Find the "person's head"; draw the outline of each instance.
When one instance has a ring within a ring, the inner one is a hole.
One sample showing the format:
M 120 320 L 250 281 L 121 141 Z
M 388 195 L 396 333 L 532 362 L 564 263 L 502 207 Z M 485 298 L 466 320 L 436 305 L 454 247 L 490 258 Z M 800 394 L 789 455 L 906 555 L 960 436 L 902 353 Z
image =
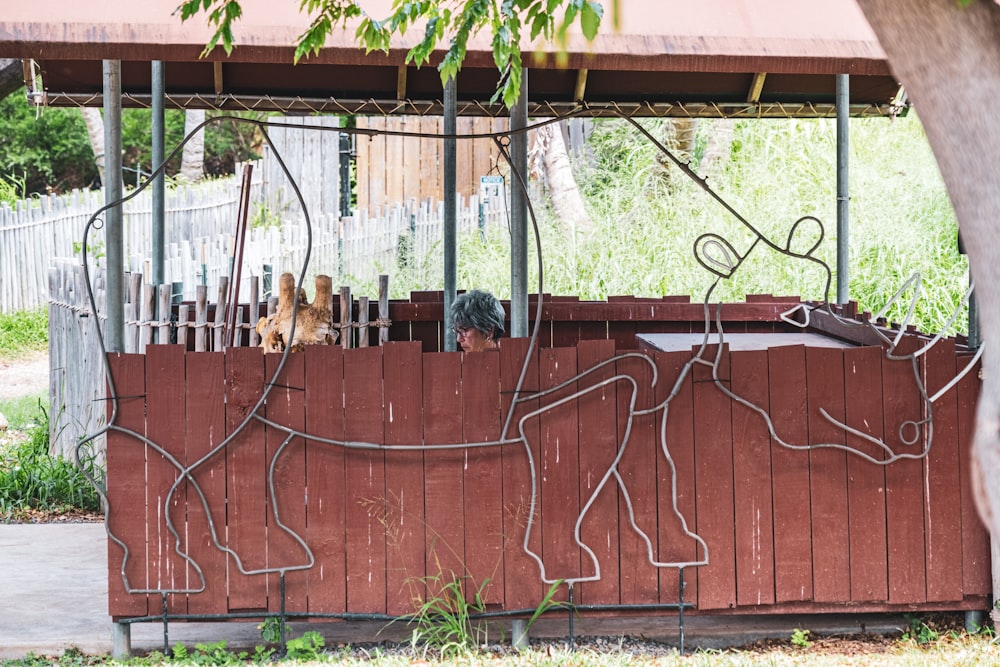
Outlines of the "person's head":
M 505 315 L 502 305 L 491 293 L 480 290 L 472 290 L 457 296 L 452 305 L 451 312 L 451 320 L 458 342 L 465 352 L 474 352 L 496 348 L 498 340 L 503 336 Z

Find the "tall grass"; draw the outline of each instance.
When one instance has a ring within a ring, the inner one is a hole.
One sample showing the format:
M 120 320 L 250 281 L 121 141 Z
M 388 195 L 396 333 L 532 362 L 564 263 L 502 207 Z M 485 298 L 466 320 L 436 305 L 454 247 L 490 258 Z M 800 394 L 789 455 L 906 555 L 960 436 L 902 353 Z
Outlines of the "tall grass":
M 597 119 L 587 146 L 591 157 L 575 160 L 574 170 L 595 226 L 588 234 L 567 232 L 554 218 L 543 197 L 532 199 L 539 222 L 546 292 L 600 300 L 612 295 L 688 295 L 697 302 L 703 299 L 716 278 L 695 261 L 693 247 L 698 236 L 709 231 L 726 239 L 740 255 L 748 252 L 756 234 L 672 164 L 665 167 L 656 147 L 625 120 Z M 967 260 L 957 251 L 957 227 L 949 199 L 918 118 L 913 113 L 898 119 L 853 119 L 850 124 L 849 295 L 865 310 L 878 311 L 914 272 L 921 274 L 923 289 L 913 323 L 928 332 L 941 329 L 967 289 Z M 833 119 L 736 121 L 730 156 L 708 175 L 708 184 L 756 230 L 779 247 L 784 245 L 795 221 L 806 215 L 820 219 L 824 239 L 814 254 L 832 271 L 830 293 L 826 292 L 828 274 L 815 262 L 787 258 L 760 243 L 746 258 L 739 270 L 711 293 L 711 301 L 735 301 L 756 293 L 795 295 L 810 299 L 836 299 L 836 130 Z M 484 237 L 476 231 L 459 239 L 458 287 L 481 287 L 509 297 L 509 230 L 493 229 Z M 411 289 L 440 289 L 440 248 L 392 278 L 393 297 L 405 296 Z M 702 120 L 698 126 L 695 155 L 698 159 L 722 121 Z M 821 232 L 814 224 L 797 236 L 792 247 L 804 251 Z M 901 320 L 913 293 L 911 289 L 889 313 L 890 319 Z M 529 261 L 530 289 L 537 287 L 536 257 L 531 243 Z M 642 120 L 643 126 L 660 137 L 662 120 Z M 965 331 L 967 314 L 958 317 L 959 330 Z
M 61 512 L 76 509 L 93 512 L 100 510 L 99 496 L 82 471 L 71 460 L 49 455 L 49 416 L 39 400 L 35 419 L 22 424 L 12 420 L 12 425 L 27 432 L 27 437 L 11 446 L 0 449 L 0 519 L 11 518 L 37 510 Z M 96 479 L 103 479 L 103 472 L 92 456 L 81 461 L 84 468 Z
M 25 352 L 46 350 L 48 342 L 48 313 L 46 307 L 32 310 L 16 312 L 11 314 L 0 314 L 0 358 L 13 357 Z

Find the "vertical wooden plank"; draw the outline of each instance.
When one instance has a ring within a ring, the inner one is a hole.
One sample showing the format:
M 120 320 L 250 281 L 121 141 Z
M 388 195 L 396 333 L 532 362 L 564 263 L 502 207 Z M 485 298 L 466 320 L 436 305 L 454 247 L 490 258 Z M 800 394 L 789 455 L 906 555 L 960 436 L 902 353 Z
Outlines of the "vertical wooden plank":
M 808 452 L 791 450 L 772 440 L 771 453 L 774 526 L 775 586 L 775 599 L 776 603 L 811 600 L 813 592 L 812 548 L 810 531 L 804 528 L 811 526 L 811 514 L 808 461 Z M 807 442 L 805 353 L 803 346 L 783 346 L 768 348 L 768 361 L 770 384 L 770 414 L 776 434 L 787 444 L 801 446 Z
M 631 429 L 628 433 L 631 384 L 625 384 L 618 390 L 618 438 L 625 450 L 618 467 L 625 489 L 619 488 L 619 527 L 620 561 L 619 581 L 622 604 L 654 603 L 658 601 L 659 573 L 649 561 L 648 546 L 631 522 L 626 495 L 630 499 L 638 528 L 652 541 L 657 536 L 656 509 L 656 495 L 657 487 L 656 464 L 657 449 L 656 438 L 658 423 L 654 415 L 631 415 Z M 619 359 L 616 365 L 617 372 L 635 379 L 637 387 L 634 410 L 646 410 L 654 404 L 654 393 L 652 367 L 643 359 L 630 357 Z M 659 558 L 654 544 L 654 558 Z
M 385 512 L 385 454 L 381 451 L 350 449 L 345 454 L 346 492 L 347 609 L 358 612 L 384 612 L 386 604 L 386 549 L 385 530 L 382 523 Z M 369 347 L 345 351 L 344 359 L 345 438 L 349 441 L 384 444 L 383 371 L 382 347 Z
M 658 404 L 665 403 L 661 412 L 657 413 L 659 448 L 657 462 L 658 485 L 657 494 L 660 522 L 659 540 L 661 560 L 675 562 L 687 562 L 703 559 L 705 554 L 696 541 L 685 533 L 684 526 L 690 533 L 696 530 L 695 475 L 695 452 L 693 410 L 693 374 L 684 368 L 691 356 L 688 352 L 656 352 L 655 357 L 659 374 L 655 397 Z M 674 568 L 660 570 L 660 603 L 675 604 L 679 599 L 679 576 Z M 685 600 L 697 600 L 697 569 L 690 568 L 685 570 Z M 676 507 L 674 501 L 674 480 L 676 480 Z M 667 424 L 658 423 L 665 419 Z
M 397 134 L 384 136 L 386 146 L 384 160 L 386 175 L 386 204 L 395 205 L 403 201 L 404 192 L 403 187 L 404 159 L 404 138 Z M 389 116 L 385 120 L 387 130 L 398 132 L 403 128 L 399 116 Z
M 566 388 L 543 399 L 543 405 L 551 406 L 539 415 L 540 451 L 538 484 L 540 500 L 540 515 L 539 528 L 542 541 L 542 557 L 548 579 L 567 579 L 580 577 L 581 552 L 574 538 L 575 523 L 580 511 L 579 469 L 579 425 L 577 401 L 573 400 L 558 406 L 552 407 L 555 402 L 575 392 L 577 386 L 575 382 Z M 539 377 L 542 388 L 551 388 L 571 379 L 577 373 L 575 348 L 548 348 L 539 354 Z M 564 587 L 557 596 L 560 600 L 567 593 Z
M 372 135 L 367 138 L 369 155 L 368 189 L 369 197 L 369 213 L 374 216 L 376 211 L 383 210 L 387 203 L 387 184 L 389 180 L 389 173 L 386 162 L 386 151 L 387 137 L 382 133 L 381 135 Z M 369 117 L 369 123 L 380 130 L 386 127 L 386 117 Z
M 175 553 L 176 540 L 168 528 L 167 512 L 182 540 L 186 534 L 185 490 L 183 484 L 174 490 L 168 506 L 167 496 L 181 472 L 162 454 L 149 447 L 146 458 L 147 547 L 149 555 L 149 588 L 156 590 L 173 590 L 186 588 L 186 562 Z M 177 345 L 155 345 L 149 344 L 145 352 L 146 377 L 153 379 L 147 386 L 146 437 L 176 460 L 183 462 L 185 458 L 185 431 L 177 426 L 186 423 L 183 395 L 185 390 L 184 351 Z M 167 609 L 173 613 L 187 613 L 187 595 L 169 595 Z M 162 606 L 159 594 L 150 594 L 151 609 Z
M 424 574 L 425 516 L 423 479 L 424 471 L 424 453 L 417 450 L 391 450 L 386 451 L 386 461 L 387 605 L 388 613 L 396 615 L 414 612 L 414 599 L 422 598 L 425 588 L 419 580 Z M 421 346 L 418 342 L 386 344 L 383 349 L 385 400 L 385 436 L 387 446 L 399 445 L 414 446 L 422 443 L 423 381 Z
M 333 613 L 346 611 L 345 492 L 345 451 L 343 445 L 309 440 L 306 446 L 307 467 L 306 478 L 308 493 L 308 543 L 314 551 L 315 565 L 308 572 L 309 612 Z M 344 408 L 343 350 L 339 345 L 306 346 L 304 351 L 306 364 L 305 371 L 306 395 L 305 416 L 308 433 L 328 440 L 343 441 L 345 425 Z
M 757 411 L 737 402 L 732 403 L 735 518 L 736 569 L 737 575 L 737 603 L 741 606 L 774 605 L 774 534 L 771 486 L 765 482 L 771 475 L 771 455 L 770 434 L 763 416 Z M 732 392 L 766 413 L 770 410 L 768 391 L 768 354 L 766 349 L 731 352 Z
M 465 563 L 465 531 L 464 512 L 455 508 L 463 507 L 464 497 L 463 471 L 465 454 L 463 449 L 427 450 L 424 456 L 424 492 L 426 512 L 426 540 L 425 544 L 426 572 L 428 577 L 440 577 L 442 585 L 467 575 Z M 462 426 L 460 418 L 462 401 L 461 353 L 424 353 L 423 358 L 424 441 L 428 445 L 462 443 Z M 437 594 L 438 590 L 429 590 L 428 594 Z
M 622 383 L 617 382 L 588 392 L 579 398 L 580 468 L 580 496 L 582 505 L 586 505 L 597 492 L 581 526 L 581 541 L 594 551 L 600 569 L 601 579 L 581 584 L 576 592 L 580 604 L 618 604 L 620 600 L 618 583 L 619 557 L 617 484 L 613 476 L 607 479 L 603 488 L 598 491 L 598 486 L 613 464 L 618 451 L 617 418 L 617 387 Z M 614 342 L 607 340 L 579 342 L 577 368 L 582 372 L 614 356 Z M 582 387 L 595 386 L 614 375 L 614 364 L 610 364 L 585 376 L 581 381 Z M 584 575 L 591 576 L 597 574 L 588 558 L 584 557 L 582 571 Z
M 961 522 L 954 519 L 961 516 L 961 485 L 958 428 L 958 406 L 955 391 L 949 391 L 932 405 L 933 426 L 932 439 L 924 471 L 923 491 L 926 508 L 925 522 L 927 563 L 927 601 L 962 600 L 962 537 Z M 933 395 L 956 376 L 955 345 L 953 339 L 942 339 L 922 357 L 925 387 L 928 394 Z M 932 433 L 925 426 L 921 443 Z
M 472 158 L 474 140 L 460 137 L 467 137 L 474 132 L 473 118 L 466 116 L 456 118 L 456 131 L 460 138 L 456 142 L 456 156 L 457 190 L 458 194 L 466 198 L 472 194 L 478 193 L 478 181 L 479 175 L 475 171 Z
M 731 607 L 736 604 L 736 575 L 734 483 L 734 465 L 731 399 L 722 392 L 713 380 L 712 368 L 697 363 L 693 368 L 693 390 L 697 519 L 697 533 L 706 541 L 709 551 L 709 564 L 698 569 L 698 609 L 715 609 Z M 719 364 L 718 377 L 727 387 L 731 386 L 728 348 L 724 349 Z M 704 359 L 716 359 L 716 344 L 705 349 Z
M 502 465 L 501 446 L 471 448 L 465 451 L 465 546 L 467 569 L 477 585 L 490 581 L 483 590 L 483 601 L 488 605 L 502 605 L 504 597 L 503 564 L 503 502 L 501 478 L 497 473 Z M 463 440 L 468 443 L 498 441 L 502 424 L 500 382 L 500 355 L 495 353 L 463 354 L 462 365 L 462 409 L 464 429 Z
M 848 490 L 846 453 L 842 450 L 823 448 L 809 451 L 811 493 L 814 588 L 813 599 L 818 602 L 847 602 L 850 598 L 850 548 Z M 807 347 L 806 352 L 808 427 L 810 444 L 845 444 L 845 431 L 822 416 L 821 409 L 840 422 L 845 422 L 845 402 L 843 353 L 841 348 Z
M 267 533 L 267 557 L 268 569 L 300 568 L 309 564 L 309 555 L 294 538 L 306 539 L 306 452 L 304 439 L 296 436 L 290 439 L 287 431 L 269 426 L 266 430 L 266 457 L 269 479 L 269 492 L 272 487 L 274 496 L 268 496 Z M 304 354 L 289 354 L 279 375 L 278 368 L 282 354 L 265 354 L 265 376 L 272 387 L 266 403 L 266 415 L 269 420 L 292 431 L 304 432 L 305 422 L 304 395 L 305 383 Z M 302 568 L 285 571 L 285 600 L 281 599 L 280 574 L 269 574 L 268 589 L 268 607 L 270 611 L 280 611 L 283 605 L 287 611 L 306 611 L 308 576 Z
M 420 180 L 421 187 L 419 197 L 422 201 L 429 198 L 440 201 L 442 197 L 440 157 L 442 142 L 435 137 L 429 136 L 420 138 L 420 152 L 421 156 L 420 171 L 421 175 Z M 435 116 L 423 116 L 420 120 L 420 129 L 423 134 L 439 134 L 443 132 L 443 118 Z
M 205 457 L 212 455 L 190 473 L 205 496 L 208 512 L 190 483 L 186 483 L 188 544 L 190 556 L 203 571 L 206 587 L 204 591 L 189 596 L 188 611 L 194 614 L 219 614 L 227 612 L 227 556 L 216 547 L 212 534 L 213 527 L 216 539 L 224 545 L 226 538 L 226 464 L 225 449 L 215 451 L 225 438 L 225 356 L 220 353 L 189 353 L 184 355 L 186 382 L 185 406 L 187 417 L 184 427 L 186 432 L 186 465 L 191 466 Z M 188 568 L 188 585 L 193 588 L 200 584 L 196 573 Z M 208 520 L 210 516 L 212 521 L 211 529 Z
M 886 538 L 885 467 L 850 454 L 847 460 L 848 482 L 850 570 L 851 580 L 851 600 L 855 602 L 888 600 L 888 584 Z M 877 440 L 883 437 L 881 361 L 882 348 L 870 346 L 846 349 L 844 355 L 845 411 L 847 425 Z M 882 461 L 883 453 L 857 434 L 847 433 L 846 445 Z
M 888 465 L 886 472 L 887 531 L 889 586 L 889 602 L 893 604 L 917 603 L 926 601 L 925 523 L 922 487 L 924 460 L 903 459 Z M 894 361 L 885 356 L 882 361 L 883 393 L 883 408 L 885 416 L 885 443 L 896 453 L 914 453 L 920 451 L 920 443 L 905 444 L 901 437 L 912 437 L 914 430 L 906 422 L 920 419 L 922 408 L 915 381 L 913 368 L 909 359 Z M 905 336 L 897 347 L 896 355 L 911 354 L 917 347 L 916 337 Z
M 971 476 L 971 449 L 975 430 L 976 408 L 981 386 L 979 375 L 982 366 L 980 362 L 960 380 L 956 387 L 959 419 L 958 428 L 961 477 L 961 509 L 963 565 L 963 589 L 966 595 L 986 595 L 992 592 L 990 549 L 990 537 L 979 516 L 974 500 Z M 970 359 L 970 355 L 962 355 L 957 360 L 957 369 L 963 368 Z
M 146 594 L 128 594 L 128 588 L 137 589 L 147 587 L 147 574 L 145 470 L 146 448 L 144 444 L 128 434 L 112 428 L 107 435 L 106 484 L 109 508 L 106 520 L 108 532 L 127 545 L 128 552 L 123 572 L 129 581 L 127 587 L 122 575 L 122 564 L 127 555 L 118 544 L 108 540 L 108 594 L 109 614 L 116 618 L 146 614 L 148 609 Z M 113 426 L 139 433 L 145 433 L 145 374 L 144 359 L 142 355 L 110 353 L 108 359 L 115 395 L 119 396 L 118 409 Z M 109 400 L 107 417 L 110 421 L 112 405 Z
M 369 187 L 371 160 L 371 138 L 362 134 L 355 135 L 356 169 L 356 209 L 363 209 L 372 210 Z M 369 117 L 365 116 L 356 116 L 356 129 L 366 129 L 370 126 Z
M 267 473 L 264 426 L 255 419 L 247 420 L 263 393 L 264 379 L 264 356 L 260 348 L 231 348 L 225 353 L 226 393 L 226 434 L 233 437 L 227 446 L 226 459 L 228 514 L 228 547 L 234 550 L 239 562 L 229 559 L 229 610 L 234 611 L 267 609 L 267 578 L 261 575 L 244 573 L 266 568 L 266 520 L 268 509 L 266 497 L 266 477 Z
M 539 575 L 537 564 L 525 553 L 523 545 L 530 511 L 531 475 L 525 444 L 506 445 L 502 450 L 502 473 L 504 513 L 504 564 L 505 608 L 510 609 L 528 608 L 537 604 Z M 502 405 L 502 418 L 506 421 L 528 349 L 529 338 L 505 338 L 500 340 L 500 350 Z M 508 430 L 501 436 L 511 440 L 521 437 L 518 428 L 519 418 L 537 408 L 537 399 L 516 404 Z M 533 355 L 527 370 L 520 396 L 530 395 L 538 391 L 538 368 L 537 355 Z M 536 515 L 529 546 L 537 553 L 541 553 Z M 530 442 L 538 443 L 537 421 L 526 425 L 526 436 Z

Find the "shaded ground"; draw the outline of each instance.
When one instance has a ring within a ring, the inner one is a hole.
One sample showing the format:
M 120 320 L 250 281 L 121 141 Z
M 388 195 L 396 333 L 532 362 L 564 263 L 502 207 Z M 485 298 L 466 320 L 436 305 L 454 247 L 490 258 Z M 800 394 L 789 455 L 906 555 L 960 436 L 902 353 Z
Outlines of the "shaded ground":
M 0 400 L 7 400 L 24 396 L 31 396 L 47 391 L 49 379 L 48 351 L 26 353 L 18 358 L 8 358 L 0 357 Z

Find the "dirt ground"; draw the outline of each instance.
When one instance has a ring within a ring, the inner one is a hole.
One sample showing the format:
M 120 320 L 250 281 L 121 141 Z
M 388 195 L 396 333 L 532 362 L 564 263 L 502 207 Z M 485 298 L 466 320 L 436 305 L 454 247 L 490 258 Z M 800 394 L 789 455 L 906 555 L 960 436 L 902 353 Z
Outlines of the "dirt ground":
M 49 380 L 49 363 L 47 351 L 29 353 L 17 358 L 0 358 L 0 400 L 7 400 L 24 396 L 31 396 L 47 391 Z

